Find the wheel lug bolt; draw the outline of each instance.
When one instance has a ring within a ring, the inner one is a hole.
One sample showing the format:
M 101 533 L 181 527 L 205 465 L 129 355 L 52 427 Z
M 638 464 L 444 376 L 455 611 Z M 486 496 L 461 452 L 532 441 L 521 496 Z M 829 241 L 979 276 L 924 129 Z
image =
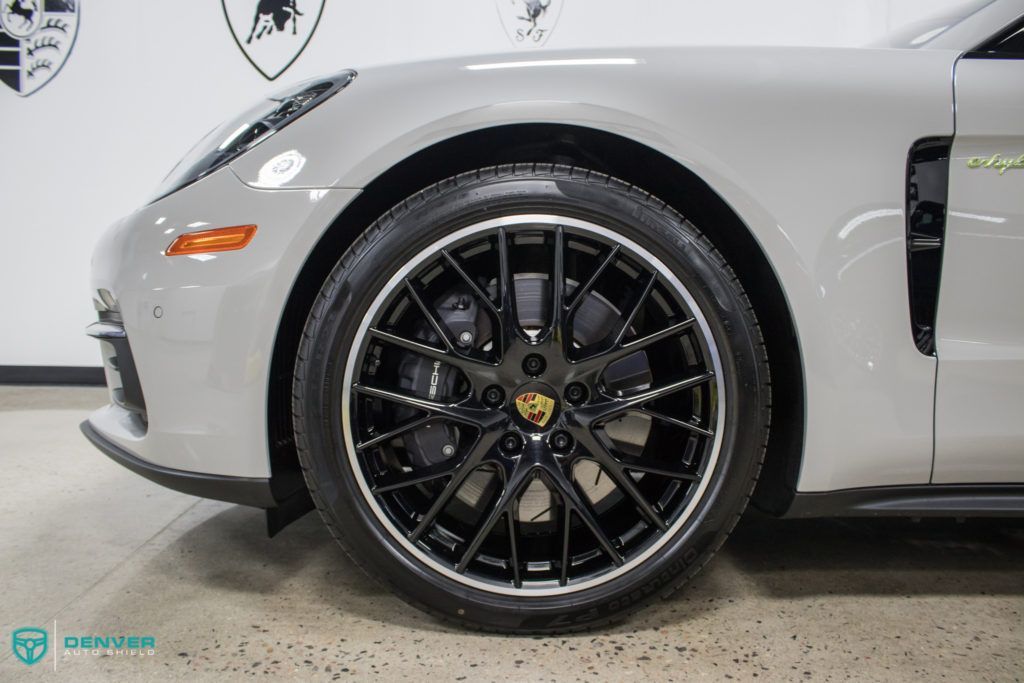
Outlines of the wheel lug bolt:
M 568 403 L 577 405 L 585 401 L 588 395 L 587 387 L 579 383 L 572 383 L 567 386 L 565 392 L 565 398 Z
M 446 457 L 452 457 L 455 453 L 455 449 L 454 445 L 450 444 L 445 444 L 442 448 L 442 454 Z
M 555 452 L 562 453 L 567 453 L 573 448 L 573 441 L 572 437 L 568 432 L 562 431 L 555 431 L 550 438 L 550 445 Z
M 546 362 L 544 358 L 537 354 L 529 354 L 523 361 L 523 369 L 526 374 L 535 377 L 541 375 L 546 368 Z
M 505 397 L 504 391 L 498 385 L 493 385 L 486 388 L 483 393 L 482 398 L 484 403 L 491 407 L 498 407 L 503 404 Z
M 468 346 L 473 343 L 474 337 L 471 331 L 463 331 L 459 336 L 459 342 L 461 345 Z
M 519 435 L 513 432 L 508 432 L 500 439 L 500 446 L 503 451 L 507 453 L 516 453 L 522 448 L 522 440 Z

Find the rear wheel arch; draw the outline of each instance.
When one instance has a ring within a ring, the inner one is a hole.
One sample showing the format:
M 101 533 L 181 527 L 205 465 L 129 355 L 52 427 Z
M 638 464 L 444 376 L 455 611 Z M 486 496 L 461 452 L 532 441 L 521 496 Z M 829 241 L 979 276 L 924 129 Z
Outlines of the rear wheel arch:
M 271 364 L 268 397 L 268 444 L 273 479 L 291 479 L 299 470 L 291 417 L 291 393 L 294 361 L 305 321 L 323 283 L 340 256 L 366 227 L 402 200 L 432 183 L 474 169 L 508 163 L 541 162 L 586 167 L 650 191 L 699 226 L 734 268 L 761 320 L 774 386 L 771 429 L 764 468 L 753 501 L 759 508 L 781 514 L 791 502 L 802 455 L 804 432 L 804 374 L 794 324 L 788 303 L 770 262 L 746 224 L 706 182 L 683 165 L 656 150 L 628 138 L 590 128 L 557 124 L 517 124 L 477 130 L 437 143 L 406 158 L 374 179 L 325 231 L 297 275 L 279 323 Z

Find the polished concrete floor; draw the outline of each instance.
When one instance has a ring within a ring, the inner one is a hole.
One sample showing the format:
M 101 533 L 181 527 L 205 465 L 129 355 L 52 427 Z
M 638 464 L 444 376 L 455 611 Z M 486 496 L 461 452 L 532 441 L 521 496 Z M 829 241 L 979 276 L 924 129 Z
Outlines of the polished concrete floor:
M 58 678 L 70 680 L 233 680 L 270 675 L 303 679 L 590 681 L 605 680 L 885 680 L 1018 681 L 1024 678 L 1024 522 L 780 521 L 748 514 L 726 547 L 688 588 L 617 627 L 581 635 L 546 638 L 517 638 L 466 633 L 440 624 L 389 595 L 348 561 L 313 514 L 268 540 L 261 511 L 192 498 L 163 489 L 119 468 L 83 440 L 77 424 L 106 398 L 100 389 L 0 387 L 0 630 L 0 680 Z M 94 656 L 52 647 L 54 621 L 58 635 L 142 635 L 156 638 L 155 655 Z M 27 625 L 48 628 L 52 645 L 44 660 L 28 668 L 11 654 L 10 631 Z

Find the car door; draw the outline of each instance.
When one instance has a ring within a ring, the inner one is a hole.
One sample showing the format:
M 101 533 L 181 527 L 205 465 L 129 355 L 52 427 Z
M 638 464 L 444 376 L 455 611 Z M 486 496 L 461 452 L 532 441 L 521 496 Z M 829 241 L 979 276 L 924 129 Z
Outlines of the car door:
M 963 56 L 955 67 L 956 132 L 950 157 L 946 231 L 936 328 L 937 370 L 933 483 L 991 483 L 1024 482 L 1024 21 L 1020 20 L 980 49 Z

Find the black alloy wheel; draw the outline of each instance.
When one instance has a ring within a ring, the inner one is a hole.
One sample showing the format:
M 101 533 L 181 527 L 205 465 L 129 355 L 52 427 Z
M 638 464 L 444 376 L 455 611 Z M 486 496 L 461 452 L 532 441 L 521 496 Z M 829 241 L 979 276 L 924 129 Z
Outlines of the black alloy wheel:
M 745 505 L 759 470 L 767 434 L 769 381 L 759 330 L 739 283 L 706 238 L 664 205 L 634 188 L 576 169 L 528 166 L 487 169 L 441 183 L 411 198 L 373 225 L 342 258 L 312 310 L 295 372 L 295 422 L 299 452 L 313 497 L 334 534 L 361 565 L 419 607 L 473 626 L 511 631 L 545 632 L 590 626 L 629 612 L 651 596 L 668 592 L 696 572 L 725 537 Z

